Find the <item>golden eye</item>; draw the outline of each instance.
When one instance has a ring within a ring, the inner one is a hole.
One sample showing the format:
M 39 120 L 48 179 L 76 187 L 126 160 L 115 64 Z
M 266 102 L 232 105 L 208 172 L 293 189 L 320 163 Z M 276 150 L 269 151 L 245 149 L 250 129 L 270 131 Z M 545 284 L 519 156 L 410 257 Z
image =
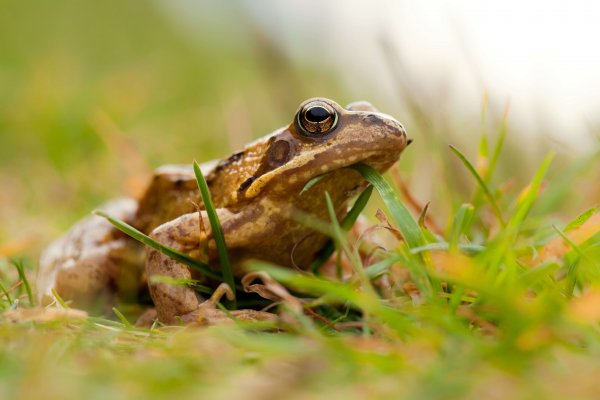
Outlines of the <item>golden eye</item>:
M 298 112 L 297 119 L 297 123 L 303 135 L 309 137 L 315 137 L 322 136 L 333 131 L 337 123 L 338 116 L 334 108 L 322 101 L 314 101 L 307 104 Z

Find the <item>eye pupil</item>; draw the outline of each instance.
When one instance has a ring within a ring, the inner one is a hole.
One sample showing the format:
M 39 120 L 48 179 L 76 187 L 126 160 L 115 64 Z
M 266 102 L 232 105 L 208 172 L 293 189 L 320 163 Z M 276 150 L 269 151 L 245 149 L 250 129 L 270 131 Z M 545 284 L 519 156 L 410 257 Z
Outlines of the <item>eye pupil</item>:
M 311 122 L 318 123 L 323 121 L 330 117 L 330 114 L 328 110 L 324 108 L 319 106 L 315 106 L 307 110 L 305 116 L 306 119 Z

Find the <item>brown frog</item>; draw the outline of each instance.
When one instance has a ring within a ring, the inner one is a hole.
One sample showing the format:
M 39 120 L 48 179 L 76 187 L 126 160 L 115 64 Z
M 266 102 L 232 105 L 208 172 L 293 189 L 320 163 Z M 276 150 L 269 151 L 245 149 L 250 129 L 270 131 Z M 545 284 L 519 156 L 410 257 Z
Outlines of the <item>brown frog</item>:
M 259 259 L 289 267 L 305 269 L 328 239 L 291 216 L 297 209 L 323 220 L 329 220 L 324 193 L 329 192 L 339 219 L 347 213 L 349 200 L 365 187 L 365 182 L 356 170 L 344 168 L 361 161 L 382 172 L 394 164 L 408 141 L 403 127 L 399 122 L 365 102 L 352 103 L 345 108 L 326 98 L 313 98 L 302 103 L 290 124 L 248 145 L 242 150 L 219 162 L 202 166 L 223 229 L 235 274 L 242 275 L 244 260 Z M 91 216 L 81 221 L 42 254 L 37 284 L 42 304 L 53 300 L 53 288 L 63 299 L 73 301 L 75 306 L 83 306 L 104 295 L 135 296 L 144 275 L 149 278 L 158 275 L 177 279 L 198 277 L 196 272 L 153 249 L 144 247 L 116 230 L 105 220 L 97 216 Z M 203 209 L 193 170 L 187 166 L 165 166 L 157 170 L 145 193 L 139 201 L 125 199 L 110 203 L 103 208 L 107 213 L 126 221 L 160 242 L 199 259 L 219 270 L 219 262 L 207 215 Z M 150 292 L 159 320 L 166 323 L 195 321 L 205 315 L 202 299 L 192 288 L 147 279 Z M 302 191 L 308 181 L 322 174 L 322 179 L 307 190 Z

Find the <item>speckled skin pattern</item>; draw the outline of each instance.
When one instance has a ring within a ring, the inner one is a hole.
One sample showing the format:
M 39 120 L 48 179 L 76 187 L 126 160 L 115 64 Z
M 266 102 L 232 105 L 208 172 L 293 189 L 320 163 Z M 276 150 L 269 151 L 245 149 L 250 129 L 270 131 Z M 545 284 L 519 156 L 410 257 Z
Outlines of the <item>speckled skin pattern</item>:
M 348 201 L 365 187 L 365 183 L 357 172 L 345 167 L 362 161 L 382 172 L 394 164 L 408 143 L 403 126 L 390 116 L 380 113 L 367 102 L 354 103 L 345 108 L 328 99 L 319 98 L 304 101 L 290 124 L 248 145 L 242 150 L 219 162 L 203 168 L 224 232 L 235 275 L 243 274 L 243 262 L 249 259 L 259 259 L 294 268 L 306 268 L 326 242 L 326 238 L 291 216 L 300 211 L 325 221 L 329 219 L 324 194 L 330 193 L 338 218 L 347 213 Z M 189 268 L 150 248 L 145 249 L 145 262 L 141 261 L 143 252 L 142 246 L 118 233 L 100 217 L 93 216 L 81 221 L 42 254 L 38 279 L 40 298 L 47 303 L 51 299 L 52 287 L 63 297 L 83 306 L 100 297 L 126 296 L 136 290 L 134 282 L 143 282 L 144 266 L 146 276 L 160 275 L 175 278 L 199 278 Z M 139 201 L 126 200 L 106 205 L 105 211 L 127 221 L 160 242 L 204 261 L 218 270 L 219 263 L 208 220 L 201 201 L 192 169 L 187 166 L 166 166 L 158 169 L 146 192 Z M 190 288 L 161 283 L 150 283 L 149 290 L 161 322 L 192 321 L 200 316 L 202 299 Z M 337 119 L 333 129 L 325 134 L 307 135 L 300 125 L 298 114 L 315 103 L 325 104 L 334 111 Z M 301 193 L 308 180 L 329 173 L 307 190 Z

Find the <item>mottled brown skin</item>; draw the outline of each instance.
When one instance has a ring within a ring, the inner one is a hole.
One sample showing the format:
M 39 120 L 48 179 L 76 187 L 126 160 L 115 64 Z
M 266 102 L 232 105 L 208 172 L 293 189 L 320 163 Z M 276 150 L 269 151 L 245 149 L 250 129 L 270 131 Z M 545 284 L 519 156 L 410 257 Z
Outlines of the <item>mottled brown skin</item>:
M 328 221 L 324 192 L 330 193 L 338 217 L 343 217 L 347 211 L 347 201 L 364 188 L 364 181 L 356 171 L 344 167 L 363 161 L 382 172 L 395 163 L 407 143 L 404 129 L 394 118 L 378 112 L 367 102 L 354 103 L 344 109 L 330 99 L 307 99 L 289 125 L 255 142 L 205 171 L 212 198 L 222 224 L 235 275 L 243 274 L 242 265 L 247 259 L 259 259 L 290 267 L 306 268 L 328 239 L 292 217 L 298 210 Z M 116 208 L 107 211 L 116 213 L 160 242 L 198 258 L 219 270 L 219 263 L 207 216 L 203 209 L 191 167 L 168 166 L 159 169 L 133 215 Z M 129 249 L 129 253 L 138 254 L 138 244 L 117 234 L 102 221 L 95 220 L 106 232 L 99 234 L 78 254 L 65 254 L 59 250 L 75 240 L 69 233 L 51 246 L 42 257 L 38 282 L 43 297 L 53 286 L 62 297 L 79 299 L 102 290 L 102 286 L 118 280 L 112 271 L 96 283 L 84 266 L 94 246 L 119 241 L 118 249 Z M 189 288 L 162 283 L 150 283 L 149 288 L 159 319 L 166 323 L 173 323 L 180 319 L 187 322 L 196 321 L 206 316 L 206 309 L 196 292 Z M 148 277 L 159 275 L 175 278 L 191 278 L 193 274 L 188 267 L 171 259 L 152 249 L 146 248 L 145 271 Z M 300 115 L 316 104 L 321 104 L 337 115 L 337 122 L 331 131 L 301 119 Z M 119 264 L 119 257 L 106 253 L 106 260 L 97 260 L 94 270 L 104 271 Z M 313 178 L 328 173 L 325 177 L 301 195 L 302 188 Z M 77 279 L 94 282 L 77 292 Z M 77 234 L 84 235 L 85 228 L 79 228 Z M 317 133 L 306 130 L 315 128 Z

